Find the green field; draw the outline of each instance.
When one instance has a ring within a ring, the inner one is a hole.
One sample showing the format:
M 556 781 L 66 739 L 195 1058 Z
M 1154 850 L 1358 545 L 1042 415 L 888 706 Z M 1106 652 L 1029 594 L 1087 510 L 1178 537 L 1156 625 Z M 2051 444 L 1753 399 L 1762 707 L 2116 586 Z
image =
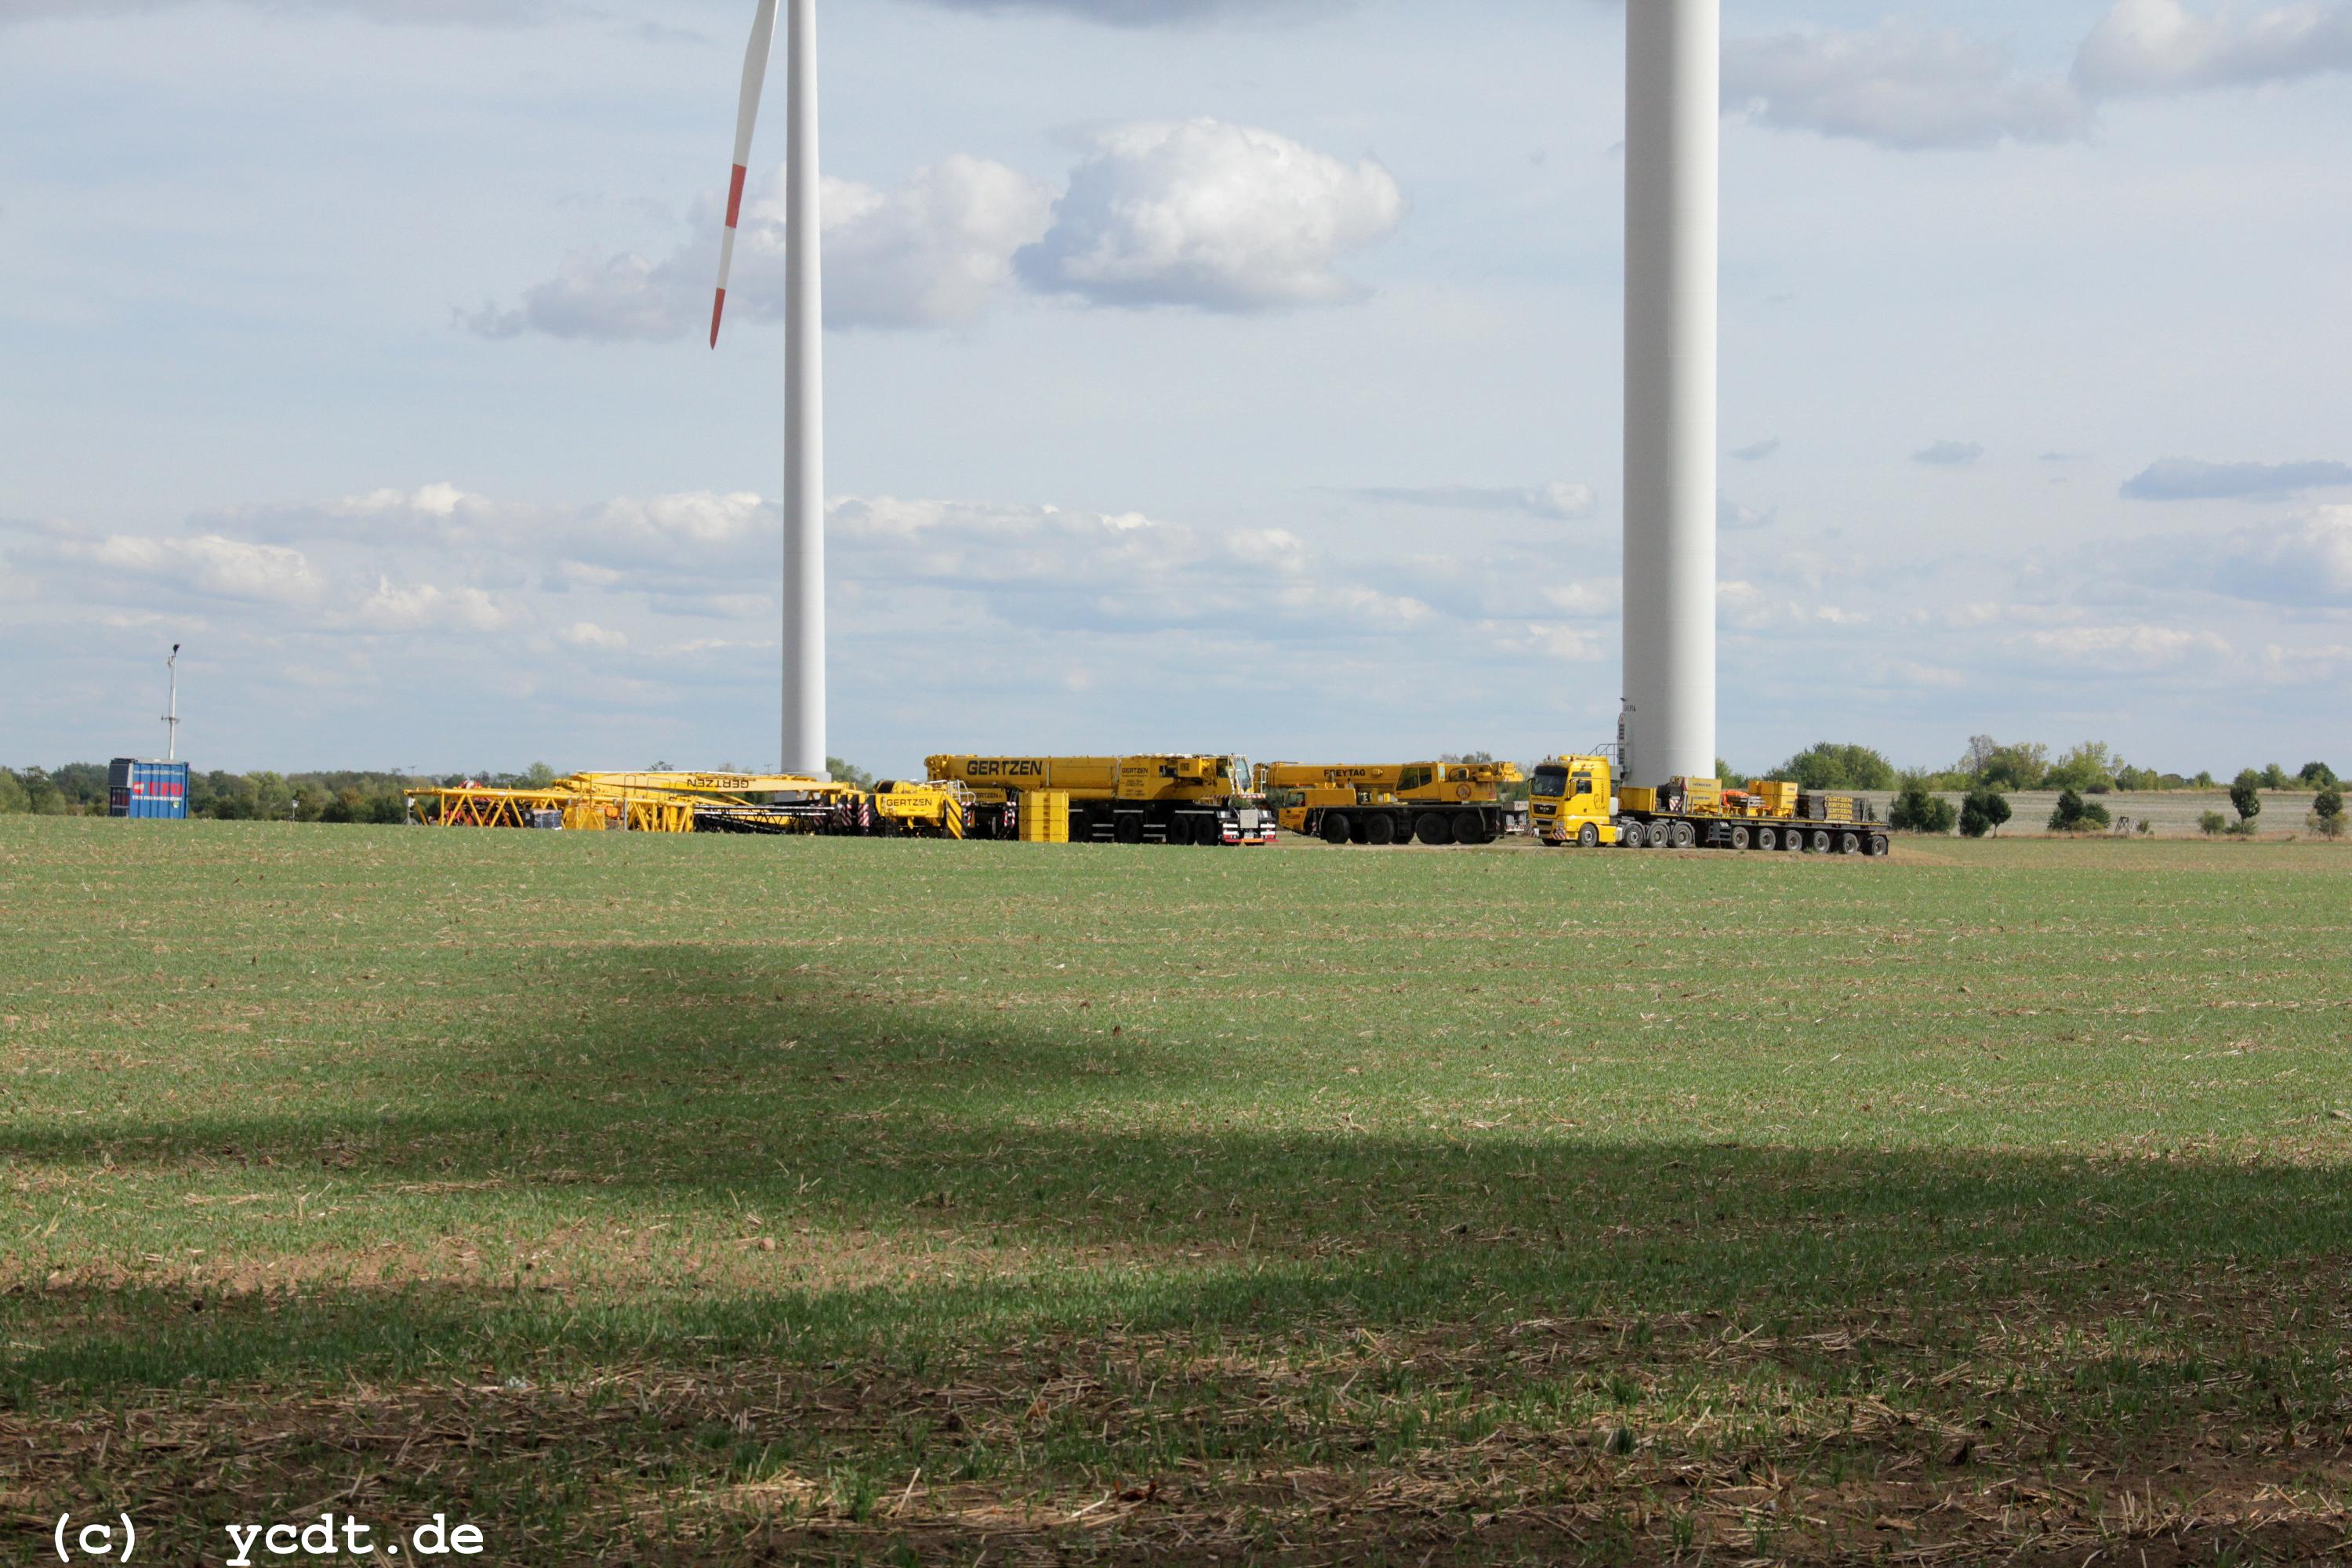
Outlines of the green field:
M 131 1512 L 148 1563 L 222 1562 L 222 1525 L 339 1510 L 394 1526 L 441 1511 L 485 1528 L 488 1562 L 1561 1562 L 2242 1563 L 2323 1558 L 2352 1540 L 2352 850 L 2321 845 L 2020 841 L 1900 846 L 1894 861 L 1487 850 L 1139 850 L 106 822 L 0 817 L 0 1550 L 47 1560 L 56 1515 Z

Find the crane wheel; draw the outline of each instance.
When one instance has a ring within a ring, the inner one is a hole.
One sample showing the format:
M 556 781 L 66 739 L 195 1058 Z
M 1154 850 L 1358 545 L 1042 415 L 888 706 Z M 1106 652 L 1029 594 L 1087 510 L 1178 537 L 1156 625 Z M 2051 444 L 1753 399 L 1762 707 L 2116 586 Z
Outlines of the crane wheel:
M 1767 852 L 1778 851 L 1780 845 L 1777 831 L 1769 826 L 1757 830 L 1756 838 L 1756 847 L 1760 850 Z
M 1120 815 L 1114 826 L 1114 839 L 1121 845 L 1140 845 L 1145 839 L 1145 826 L 1142 816 L 1134 814 Z
M 1326 843 L 1337 847 L 1349 844 L 1353 834 L 1348 818 L 1344 814 L 1327 813 L 1320 823 L 1320 836 Z
M 1689 823 L 1676 823 L 1674 828 L 1674 846 L 1679 849 L 1688 849 L 1695 847 L 1697 840 L 1696 829 Z
M 1587 823 L 1580 828 L 1578 837 L 1578 847 L 1588 849 L 1597 847 L 1599 844 L 1599 829 L 1594 824 Z
M 1384 814 L 1376 814 L 1364 820 L 1366 842 L 1378 847 L 1393 844 L 1397 837 L 1396 824 L 1393 818 Z
M 1426 813 L 1420 816 L 1415 826 L 1415 837 L 1425 846 L 1435 847 L 1452 843 L 1454 837 L 1452 826 L 1445 817 L 1435 813 Z
M 1490 842 L 1483 818 L 1475 812 L 1465 812 L 1458 816 L 1454 825 L 1454 839 L 1456 844 L 1467 847 L 1479 847 Z
M 1745 851 L 1751 847 L 1753 841 L 1751 831 L 1744 826 L 1737 826 L 1731 831 L 1731 847 L 1737 851 Z

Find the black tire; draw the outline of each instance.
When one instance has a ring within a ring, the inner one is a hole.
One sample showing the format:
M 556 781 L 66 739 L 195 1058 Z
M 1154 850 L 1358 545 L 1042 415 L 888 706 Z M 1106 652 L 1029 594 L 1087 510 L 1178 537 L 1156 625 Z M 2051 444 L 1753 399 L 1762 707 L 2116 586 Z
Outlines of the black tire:
M 1780 847 L 1777 829 L 1768 826 L 1757 830 L 1756 838 L 1756 847 L 1762 852 L 1777 852 Z
M 1580 830 L 1577 841 L 1580 847 L 1590 849 L 1599 846 L 1599 830 L 1596 825 L 1588 822 Z
M 1466 847 L 1480 847 L 1491 841 L 1482 816 L 1475 812 L 1465 812 L 1457 816 L 1454 824 L 1453 838 L 1456 844 Z
M 1673 843 L 1677 849 L 1690 849 L 1697 844 L 1696 829 L 1688 822 L 1679 822 L 1674 825 Z
M 1744 825 L 1733 826 L 1730 838 L 1730 847 L 1736 851 L 1746 851 L 1751 847 L 1754 841 L 1750 829 Z
M 1432 847 L 1443 846 L 1453 842 L 1453 826 L 1444 816 L 1432 812 L 1422 814 L 1414 826 L 1415 836 L 1423 845 Z
M 1867 854 L 1873 858 L 1886 858 L 1891 852 L 1891 841 L 1886 835 L 1872 835 L 1868 842 Z
M 1832 844 L 1831 836 L 1825 829 L 1816 829 L 1811 832 L 1808 847 L 1811 853 L 1821 855 L 1832 853 Z
M 1802 828 L 1790 828 L 1785 834 L 1782 840 L 1782 848 L 1784 852 L 1795 854 L 1803 852 L 1805 845 L 1805 834 Z
M 1638 822 L 1626 822 L 1619 826 L 1619 844 L 1621 847 L 1639 849 L 1646 847 L 1646 836 L 1643 825 Z
M 1122 814 L 1116 818 L 1114 826 L 1114 841 L 1123 845 L 1139 845 L 1145 840 L 1145 819 L 1139 814 Z
M 1223 839 L 1222 821 L 1217 817 L 1211 816 L 1199 818 L 1192 825 L 1192 842 L 1200 847 L 1222 847 Z
M 1377 847 L 1385 847 L 1394 843 L 1397 837 L 1397 825 L 1393 816 L 1386 813 L 1375 813 L 1364 820 L 1365 839 L 1368 844 Z
M 1860 854 L 1864 847 L 1862 837 L 1850 831 L 1840 836 L 1837 851 L 1842 855 L 1850 856 Z
M 1327 811 L 1320 821 L 1320 836 L 1326 843 L 1336 847 L 1349 845 L 1352 839 L 1352 831 L 1349 817 L 1343 813 Z

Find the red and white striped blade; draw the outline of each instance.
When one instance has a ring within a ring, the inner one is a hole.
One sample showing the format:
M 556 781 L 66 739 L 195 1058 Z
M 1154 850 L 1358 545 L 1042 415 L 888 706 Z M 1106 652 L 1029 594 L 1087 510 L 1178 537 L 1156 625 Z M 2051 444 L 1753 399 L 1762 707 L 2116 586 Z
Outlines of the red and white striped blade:
M 777 0 L 760 0 L 745 59 L 731 175 L 709 343 L 715 349 L 723 310 L 747 174 L 750 150 L 769 63 L 777 10 Z

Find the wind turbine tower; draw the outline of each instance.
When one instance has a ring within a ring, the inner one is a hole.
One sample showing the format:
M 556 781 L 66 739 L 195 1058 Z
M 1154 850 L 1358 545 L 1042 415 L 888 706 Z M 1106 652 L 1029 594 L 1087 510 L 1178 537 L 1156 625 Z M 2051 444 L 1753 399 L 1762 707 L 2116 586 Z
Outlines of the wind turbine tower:
M 785 0 L 788 12 L 788 135 L 786 195 L 786 313 L 782 619 L 782 768 L 786 773 L 827 777 L 824 568 L 822 226 L 820 197 L 815 0 Z M 770 58 L 779 0 L 761 0 L 746 56 L 734 157 L 710 342 L 717 343 L 759 104 Z
M 1679 776 L 1709 777 L 1717 773 L 1717 451 L 1721 0 L 1633 0 L 1628 5 L 1624 552 L 1624 782 L 1651 787 Z

